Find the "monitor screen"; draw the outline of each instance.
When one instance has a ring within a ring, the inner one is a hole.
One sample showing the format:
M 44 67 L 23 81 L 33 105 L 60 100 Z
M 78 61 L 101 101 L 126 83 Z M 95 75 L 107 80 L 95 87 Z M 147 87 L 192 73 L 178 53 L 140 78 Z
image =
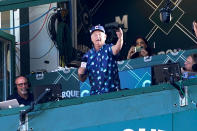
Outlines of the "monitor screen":
M 61 97 L 62 93 L 62 89 L 61 84 L 52 84 L 48 85 L 41 85 L 33 87 L 33 89 L 34 101 L 35 101 L 40 97 L 42 93 L 46 91 L 47 89 L 51 90 L 37 103 L 43 103 L 51 101 L 53 101 L 63 98 Z
M 152 85 L 155 85 L 163 83 L 169 83 L 171 78 L 173 78 L 174 82 L 181 80 L 181 69 L 179 63 L 170 63 L 168 64 L 164 64 L 152 66 Z

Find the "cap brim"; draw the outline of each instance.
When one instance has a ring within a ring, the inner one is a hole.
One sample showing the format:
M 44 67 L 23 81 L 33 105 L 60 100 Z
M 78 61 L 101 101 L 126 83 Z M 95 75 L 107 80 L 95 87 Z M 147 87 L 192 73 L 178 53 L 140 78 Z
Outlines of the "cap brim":
M 105 33 L 105 31 L 98 29 L 93 30 L 90 34 L 91 34 L 95 31 L 100 31 L 104 33 Z

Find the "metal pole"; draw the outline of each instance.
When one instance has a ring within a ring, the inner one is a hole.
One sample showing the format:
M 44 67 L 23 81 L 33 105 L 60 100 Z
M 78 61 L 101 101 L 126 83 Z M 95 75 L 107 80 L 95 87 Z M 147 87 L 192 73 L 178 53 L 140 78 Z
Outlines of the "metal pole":
M 3 82 L 3 100 L 5 101 L 7 97 L 7 77 L 8 79 L 7 72 L 7 52 L 6 54 L 7 48 L 7 44 L 5 43 L 3 43 L 3 64 L 4 62 L 3 67 L 3 71 L 4 69 L 3 74 L 3 79 L 4 77 Z
M 72 42 L 74 46 L 75 49 L 77 49 L 77 1 L 75 0 L 71 0 L 71 6 L 72 10 L 71 8 L 72 12 Z

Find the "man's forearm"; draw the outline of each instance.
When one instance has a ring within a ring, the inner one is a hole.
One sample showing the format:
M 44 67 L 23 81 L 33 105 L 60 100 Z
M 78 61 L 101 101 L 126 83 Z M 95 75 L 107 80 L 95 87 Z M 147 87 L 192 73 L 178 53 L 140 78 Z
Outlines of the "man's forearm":
M 116 44 L 117 45 L 112 46 L 112 49 L 113 55 L 117 55 L 120 51 L 122 47 L 123 43 L 123 32 L 121 28 L 120 27 L 118 32 L 116 32 L 118 39 L 118 40 Z
M 113 46 L 112 49 L 114 55 L 117 55 L 120 51 L 122 47 L 123 43 L 123 38 L 120 38 L 120 40 L 119 38 L 116 44 L 116 45 Z

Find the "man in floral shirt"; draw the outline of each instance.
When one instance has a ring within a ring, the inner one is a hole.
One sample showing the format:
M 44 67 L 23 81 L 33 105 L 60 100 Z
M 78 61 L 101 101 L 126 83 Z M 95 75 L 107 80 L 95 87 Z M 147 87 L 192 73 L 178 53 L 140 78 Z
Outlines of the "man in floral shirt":
M 91 35 L 91 39 L 93 43 L 94 47 L 90 50 L 83 56 L 83 60 L 85 60 L 85 64 L 84 62 L 81 63 L 81 67 L 79 67 L 78 71 L 79 79 L 83 82 L 85 81 L 88 76 L 90 78 L 89 79 L 91 87 L 90 95 L 100 94 L 110 92 L 116 91 L 120 90 L 120 81 L 118 73 L 118 69 L 116 60 L 116 56 L 120 51 L 122 47 L 123 43 L 123 33 L 121 28 L 118 29 L 116 33 L 118 38 L 118 39 L 115 45 L 111 44 L 106 44 L 105 42 L 107 35 L 106 37 L 105 31 L 103 26 L 98 25 L 93 27 L 92 27 L 90 31 Z

